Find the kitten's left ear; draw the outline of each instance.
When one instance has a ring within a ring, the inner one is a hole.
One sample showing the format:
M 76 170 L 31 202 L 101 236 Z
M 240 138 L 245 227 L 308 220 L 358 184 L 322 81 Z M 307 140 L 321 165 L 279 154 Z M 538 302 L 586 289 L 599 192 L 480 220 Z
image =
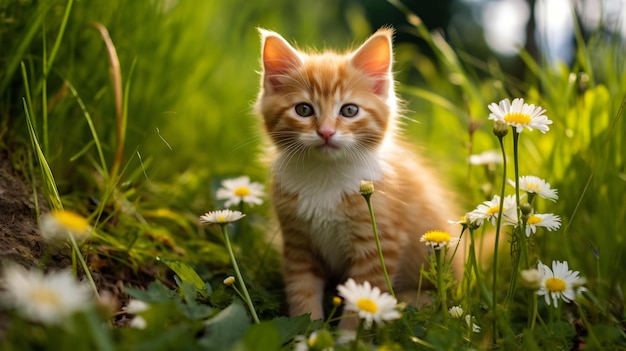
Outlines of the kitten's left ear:
M 371 77 L 377 79 L 375 86 L 375 93 L 379 94 L 386 91 L 385 89 L 390 83 L 391 78 L 390 74 L 392 62 L 392 49 L 391 45 L 393 30 L 389 28 L 385 28 L 379 30 L 370 37 L 354 54 L 351 61 L 354 66 L 360 69 L 366 74 Z

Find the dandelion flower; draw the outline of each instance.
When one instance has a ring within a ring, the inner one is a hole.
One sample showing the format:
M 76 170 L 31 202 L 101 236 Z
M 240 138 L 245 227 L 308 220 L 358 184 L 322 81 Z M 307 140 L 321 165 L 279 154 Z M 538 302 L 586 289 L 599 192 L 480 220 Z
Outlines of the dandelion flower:
M 369 329 L 374 321 L 377 324 L 381 324 L 386 321 L 401 318 L 400 312 L 396 309 L 397 301 L 394 297 L 387 293 L 382 293 L 378 287 L 373 287 L 367 281 L 362 284 L 358 284 L 351 278 L 342 285 L 338 286 L 339 295 L 344 298 L 346 303 L 345 310 L 357 312 L 359 317 L 365 321 L 365 327 Z
M 502 100 L 499 104 L 491 103 L 488 107 L 491 111 L 489 118 L 491 120 L 503 122 L 510 126 L 515 127 L 517 133 L 521 133 L 525 127 L 526 128 L 531 131 L 534 129 L 538 129 L 543 133 L 550 131 L 548 125 L 553 123 L 543 114 L 547 111 L 540 106 L 536 106 L 533 104 L 526 104 L 522 98 L 515 98 L 512 103 L 507 99 Z
M 453 238 L 448 232 L 437 230 L 431 230 L 422 235 L 419 241 L 427 243 L 425 245 L 430 245 L 433 249 L 438 250 L 443 249 L 441 248 L 452 246 L 458 242 L 458 238 Z
M 493 226 L 496 222 L 500 208 L 500 196 L 495 195 L 492 200 L 486 201 L 476 207 L 477 208 L 469 213 L 467 215 L 471 223 L 480 226 L 486 220 L 490 221 Z M 516 223 L 517 214 L 515 196 L 510 195 L 504 198 L 503 208 L 502 212 L 504 221 L 503 224 L 509 224 Z
M 534 176 L 523 176 L 519 178 L 519 185 L 520 189 L 530 194 L 535 194 L 543 198 L 548 199 L 554 202 L 558 199 L 557 189 L 550 189 L 550 183 L 545 182 L 544 180 L 538 177 Z M 508 183 L 515 187 L 514 180 L 509 179 Z
M 536 233 L 537 227 L 544 227 L 549 231 L 553 231 L 559 229 L 561 224 L 561 220 L 559 216 L 549 213 L 547 214 L 532 214 L 528 217 L 526 225 L 526 236 L 530 238 L 531 231 L 534 235 Z
M 486 151 L 479 154 L 470 155 L 468 159 L 469 164 L 474 165 L 490 165 L 503 163 L 503 157 L 501 152 L 494 150 L 489 150 L 491 151 Z
M 43 237 L 47 240 L 67 240 L 70 234 L 78 241 L 83 241 L 88 238 L 93 231 L 91 226 L 86 218 L 72 211 L 54 210 L 41 216 L 39 226 Z
M 464 311 L 463 310 L 461 306 L 454 306 L 449 309 L 449 313 L 451 317 L 457 319 L 463 316 Z
M 265 196 L 264 187 L 262 184 L 255 182 L 250 182 L 250 178 L 247 176 L 242 176 L 237 178 L 222 180 L 222 188 L 218 189 L 216 194 L 217 200 L 227 200 L 224 205 L 226 207 L 237 205 L 243 202 L 251 206 L 255 205 L 259 205 L 263 203 L 261 197 Z
M 469 314 L 465 316 L 465 320 L 468 326 L 472 328 L 472 332 L 477 333 L 478 333 L 481 331 L 481 327 L 476 324 L 472 322 L 473 316 L 470 316 Z
M 246 215 L 239 211 L 234 211 L 226 209 L 227 210 L 221 210 L 211 211 L 202 215 L 199 219 L 200 223 L 205 224 L 224 224 L 233 222 L 239 220 Z
M 4 269 L 3 279 L 6 290 L 2 295 L 4 303 L 17 309 L 20 314 L 29 319 L 47 324 L 56 324 L 61 322 L 67 317 L 78 311 L 87 309 L 90 305 L 91 291 L 88 285 L 78 282 L 67 269 L 43 275 L 40 271 L 29 271 L 20 266 L 9 266 Z
M 579 276 L 579 272 L 569 270 L 567 261 L 560 262 L 558 261 L 552 261 L 552 269 L 539 261 L 538 268 L 542 275 L 540 287 L 536 294 L 545 297 L 546 304 L 551 305 L 558 306 L 558 300 L 561 299 L 567 303 L 574 300 L 578 292 L 586 290 L 582 285 L 585 283 L 585 280 Z

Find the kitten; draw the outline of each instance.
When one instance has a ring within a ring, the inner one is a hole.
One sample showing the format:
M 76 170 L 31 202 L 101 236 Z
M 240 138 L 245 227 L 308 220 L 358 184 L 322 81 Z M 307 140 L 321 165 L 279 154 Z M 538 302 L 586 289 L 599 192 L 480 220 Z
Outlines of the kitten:
M 312 319 L 323 318 L 323 294 L 326 283 L 342 283 L 350 277 L 359 282 L 367 281 L 387 292 L 387 287 L 379 259 L 366 202 L 359 192 L 360 180 L 373 180 L 375 187 L 372 200 L 385 261 L 394 289 L 399 296 L 404 292 L 415 300 L 422 265 L 426 265 L 427 248 L 420 238 L 429 229 L 449 230 L 448 219 L 458 215 L 437 178 L 418 155 L 411 152 L 398 136 L 398 110 L 392 73 L 392 29 L 380 29 L 355 51 L 342 54 L 326 51 L 322 53 L 306 53 L 295 49 L 277 33 L 260 29 L 262 37 L 262 85 L 255 107 L 258 114 L 262 116 L 266 131 L 277 153 L 272 164 L 272 199 L 283 236 L 284 275 L 290 315 L 310 313 Z M 457 272 L 461 271 L 461 260 L 456 260 Z

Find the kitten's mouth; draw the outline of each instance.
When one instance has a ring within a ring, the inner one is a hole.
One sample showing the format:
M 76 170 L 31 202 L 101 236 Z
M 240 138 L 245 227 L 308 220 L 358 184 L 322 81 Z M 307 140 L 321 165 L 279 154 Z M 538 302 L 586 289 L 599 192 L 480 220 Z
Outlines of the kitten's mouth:
M 325 143 L 316 147 L 316 149 L 322 152 L 327 153 L 334 152 L 334 151 L 339 149 L 339 146 L 333 144 L 329 142 Z

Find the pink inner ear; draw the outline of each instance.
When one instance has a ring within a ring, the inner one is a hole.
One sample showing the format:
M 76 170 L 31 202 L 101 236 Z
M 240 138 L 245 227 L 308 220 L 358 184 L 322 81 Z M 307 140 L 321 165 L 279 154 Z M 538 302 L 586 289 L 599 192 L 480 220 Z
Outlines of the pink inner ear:
M 264 38 L 263 53 L 264 75 L 266 81 L 275 89 L 280 89 L 279 76 L 283 75 L 291 69 L 297 66 L 301 63 L 299 56 L 291 46 L 279 36 L 275 35 L 269 35 Z
M 376 33 L 365 43 L 359 48 L 352 58 L 352 62 L 354 66 L 360 69 L 367 75 L 376 80 L 374 84 L 374 93 L 379 94 L 385 92 L 390 82 L 390 71 L 392 58 L 390 37 L 388 31 Z

